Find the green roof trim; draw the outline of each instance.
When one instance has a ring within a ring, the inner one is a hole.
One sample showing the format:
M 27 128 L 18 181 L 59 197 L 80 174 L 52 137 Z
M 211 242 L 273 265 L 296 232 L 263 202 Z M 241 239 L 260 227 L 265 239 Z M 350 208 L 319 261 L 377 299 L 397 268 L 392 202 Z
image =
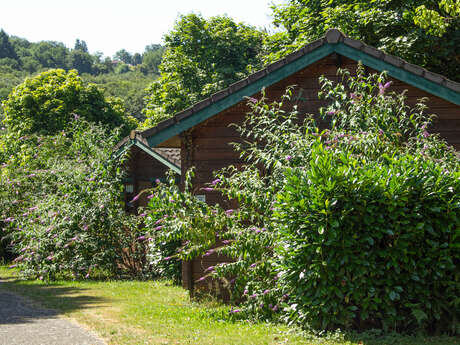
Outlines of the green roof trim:
M 176 165 L 168 160 L 164 157 L 153 150 L 150 147 L 135 139 L 133 140 L 135 141 L 134 145 L 138 147 L 151 156 L 172 170 L 179 175 L 181 175 L 181 168 Z
M 130 139 L 129 142 L 123 144 L 113 155 L 114 159 L 118 159 L 125 153 L 133 146 L 136 146 L 145 152 L 158 161 L 172 170 L 179 175 L 181 175 L 181 168 L 153 150 L 148 146 L 136 139 Z
M 403 60 L 383 53 L 374 48 L 365 45 L 361 42 L 346 38 L 345 43 L 341 41 L 345 38 L 336 30 L 331 30 L 331 35 L 338 35 L 330 41 L 326 39 L 316 41 L 308 45 L 301 50 L 290 55 L 299 55 L 291 59 L 289 56 L 267 67 L 263 76 L 251 82 L 251 75 L 246 80 L 246 85 L 232 92 L 232 86 L 226 89 L 227 95 L 214 102 L 212 96 L 207 100 L 208 104 L 203 106 L 204 101 L 200 102 L 197 110 L 193 107 L 180 113 L 173 118 L 165 121 L 169 122 L 152 129 L 145 131 L 145 139 L 150 147 L 154 147 L 208 119 L 226 109 L 242 101 L 244 97 L 252 95 L 276 83 L 333 53 L 341 55 L 357 61 L 361 61 L 364 65 L 379 71 L 387 71 L 388 75 L 455 104 L 460 106 L 460 93 L 449 87 L 444 86 L 441 82 L 445 78 L 425 70 L 418 66 L 410 65 L 418 72 L 414 73 L 407 69 L 408 64 Z M 428 80 L 428 74 L 436 77 L 435 81 Z M 371 55 L 364 51 L 363 47 L 367 48 Z M 189 115 L 180 115 L 188 111 Z M 391 58 L 390 62 L 384 61 Z M 452 85 L 456 83 L 449 81 Z M 438 79 L 442 80 L 435 82 Z
M 421 76 L 412 73 L 404 69 L 395 66 L 382 60 L 367 54 L 360 50 L 353 48 L 342 43 L 336 43 L 334 49 L 336 53 L 357 61 L 361 61 L 365 65 L 379 71 L 387 71 L 390 76 L 405 82 L 422 90 L 451 102 L 457 105 L 460 105 L 460 93 L 433 82 Z

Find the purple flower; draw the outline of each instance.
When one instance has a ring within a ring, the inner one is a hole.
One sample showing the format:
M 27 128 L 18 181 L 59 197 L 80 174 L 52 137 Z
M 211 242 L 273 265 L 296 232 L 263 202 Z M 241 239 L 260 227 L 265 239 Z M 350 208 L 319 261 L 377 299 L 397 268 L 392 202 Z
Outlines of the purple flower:
M 215 267 L 214 269 L 214 266 L 209 266 L 204 272 L 214 271 Z
M 261 303 L 259 306 L 261 309 L 264 308 L 264 303 Z
M 247 295 L 249 291 L 246 289 L 245 289 L 243 293 L 245 295 Z
M 336 113 L 336 111 L 334 110 L 330 110 L 332 111 L 328 111 L 327 110 L 326 115 L 335 115 Z
M 219 183 L 223 181 L 220 179 L 216 179 L 212 181 L 211 184 L 214 185 L 218 184 Z
M 53 260 L 54 256 L 53 258 L 53 255 L 49 255 L 46 259 L 50 261 Z
M 428 138 L 430 135 L 425 129 L 422 134 L 424 138 Z
M 286 160 L 289 161 L 293 158 L 291 157 L 293 156 L 289 155 L 287 157 L 286 155 Z
M 146 236 L 142 236 L 144 235 L 140 236 L 137 238 L 137 240 L 142 241 L 144 241 L 146 238 Z
M 214 188 L 210 187 L 205 187 L 203 188 L 202 189 L 202 190 L 207 191 L 214 191 Z
M 224 240 L 223 239 L 222 244 L 230 244 L 231 242 L 231 240 Z
M 29 211 L 33 211 L 38 209 L 38 207 L 36 206 L 29 208 Z
M 74 113 L 73 112 L 74 120 L 78 120 L 80 117 L 78 114 Z
M 11 265 L 10 264 L 9 269 L 12 269 L 18 266 L 15 264 L 13 265 Z
M 156 178 L 158 179 L 155 180 L 156 184 L 160 184 L 161 180 L 160 182 L 160 179 Z
M 257 294 L 253 294 L 248 297 L 252 298 L 256 298 L 257 296 Z
M 153 224 L 157 225 L 163 222 L 164 219 L 160 219 L 158 220 Z
M 242 311 L 238 309 L 233 309 L 229 311 L 231 312 L 229 313 L 238 313 Z
M 155 231 L 160 230 L 164 227 L 160 225 L 160 226 L 155 227 L 154 229 Z
M 82 228 L 83 228 L 83 230 L 87 231 L 88 229 L 88 225 L 86 224 L 84 224 Z
M 130 202 L 132 203 L 138 200 L 140 196 L 140 194 L 136 195 Z
M 203 276 L 202 278 L 201 276 L 198 280 L 199 282 L 202 281 L 203 281 L 207 278 Z
M 250 268 L 253 268 L 257 266 L 257 265 L 258 264 L 254 263 L 250 265 Z
M 383 95 L 384 94 L 386 89 L 391 85 L 392 81 L 387 82 L 383 86 L 380 82 L 378 86 L 379 86 L 379 95 Z
M 234 213 L 234 210 L 232 209 L 227 210 L 225 211 L 226 215 L 230 215 Z
M 167 261 L 168 261 L 172 259 L 172 256 L 167 256 L 169 257 L 166 257 L 162 260 Z
M 275 312 L 278 311 L 278 305 L 276 305 L 271 309 Z
M 88 272 L 85 276 L 85 279 L 87 279 L 91 276 L 90 275 Z
M 268 290 L 264 290 L 263 294 L 265 295 L 269 293 L 271 291 L 267 289 Z
M 148 214 L 144 212 L 140 214 L 139 217 L 144 217 Z
M 4 218 L 4 222 L 8 223 L 9 222 L 13 222 L 15 219 L 13 217 L 9 217 L 5 219 Z
M 27 176 L 28 178 L 33 177 L 35 177 L 37 175 L 33 173 L 34 174 L 31 174 Z
M 252 97 L 248 97 L 248 100 L 253 103 L 256 104 L 257 103 L 257 99 L 256 99 Z
M 211 249 L 207 251 L 203 256 L 209 256 L 215 252 L 215 250 L 213 249 Z

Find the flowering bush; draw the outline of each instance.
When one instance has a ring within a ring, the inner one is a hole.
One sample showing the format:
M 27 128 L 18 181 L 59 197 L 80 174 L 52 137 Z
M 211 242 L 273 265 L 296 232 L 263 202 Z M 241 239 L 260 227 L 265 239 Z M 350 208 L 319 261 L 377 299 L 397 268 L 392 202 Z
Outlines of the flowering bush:
M 234 146 L 249 163 L 243 170 L 230 167 L 219 172 L 208 188 L 219 192 L 238 207 L 209 206 L 195 199 L 188 175 L 184 193 L 172 185 L 163 185 L 153 191 L 146 231 L 165 239 L 181 240 L 183 245 L 174 257 L 187 259 L 216 252 L 229 257 L 229 262 L 208 269 L 203 279 L 221 279 L 230 290 L 232 301 L 241 305 L 231 313 L 260 319 L 274 319 L 315 329 L 352 328 L 358 329 L 379 328 L 402 331 L 419 329 L 458 332 L 460 286 L 459 282 L 460 232 L 460 160 L 458 154 L 437 136 L 428 132 L 434 116 L 427 115 L 422 102 L 412 109 L 405 105 L 405 94 L 390 93 L 391 83 L 385 81 L 385 74 L 366 76 L 359 69 L 356 78 L 342 70 L 343 83 L 335 83 L 323 78 L 320 96 L 329 100 L 330 105 L 320 111 L 330 122 L 330 129 L 320 130 L 315 116 L 286 110 L 284 104 L 292 96 L 289 89 L 281 101 L 267 104 L 265 100 L 248 99 L 253 109 L 238 131 L 251 143 Z
M 8 158 L 2 165 L 0 191 L 0 211 L 3 222 L 3 230 L 7 232 L 12 247 L 17 256 L 12 266 L 19 266 L 25 276 L 52 279 L 59 275 L 72 274 L 75 278 L 90 277 L 96 272 L 112 275 L 128 274 L 137 275 L 143 271 L 144 244 L 137 240 L 137 217 L 125 215 L 122 199 L 122 173 L 117 167 L 117 163 L 109 160 L 113 146 L 118 139 L 119 135 L 104 128 L 75 117 L 70 123 L 68 131 L 62 131 L 52 136 L 42 136 L 32 135 L 16 139 L 13 133 L 7 133 L 2 139 L 4 156 Z

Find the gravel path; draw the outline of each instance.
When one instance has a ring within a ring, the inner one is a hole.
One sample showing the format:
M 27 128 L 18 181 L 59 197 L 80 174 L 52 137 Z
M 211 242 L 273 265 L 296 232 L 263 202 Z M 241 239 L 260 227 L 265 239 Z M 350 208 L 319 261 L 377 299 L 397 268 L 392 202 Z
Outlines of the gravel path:
M 73 322 L 59 318 L 58 314 L 52 310 L 40 309 L 31 305 L 28 301 L 23 298 L 9 292 L 2 288 L 2 283 L 0 279 L 0 345 L 104 345 L 105 343 L 89 332 Z

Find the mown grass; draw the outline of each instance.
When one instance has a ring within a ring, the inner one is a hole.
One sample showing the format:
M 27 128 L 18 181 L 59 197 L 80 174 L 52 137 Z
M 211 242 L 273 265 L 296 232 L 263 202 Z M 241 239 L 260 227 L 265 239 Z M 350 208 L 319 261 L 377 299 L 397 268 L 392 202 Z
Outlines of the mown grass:
M 370 332 L 363 334 L 347 334 L 338 332 L 322 337 L 313 336 L 285 326 L 263 323 L 237 322 L 231 321 L 228 316 L 228 307 L 211 300 L 198 303 L 190 301 L 186 291 L 179 287 L 171 286 L 167 281 L 60 281 L 47 284 L 40 281 L 27 281 L 16 279 L 14 271 L 9 270 L 4 266 L 0 266 L 0 278 L 4 280 L 0 287 L 26 297 L 44 307 L 55 309 L 59 314 L 76 320 L 94 331 L 110 344 L 192 344 L 196 345 L 267 344 L 300 344 L 352 345 L 365 344 L 374 345 L 399 344 L 413 345 L 426 344 L 436 344 L 443 345 L 460 344 L 460 340 L 452 337 L 405 337 L 397 335 L 382 335 Z

